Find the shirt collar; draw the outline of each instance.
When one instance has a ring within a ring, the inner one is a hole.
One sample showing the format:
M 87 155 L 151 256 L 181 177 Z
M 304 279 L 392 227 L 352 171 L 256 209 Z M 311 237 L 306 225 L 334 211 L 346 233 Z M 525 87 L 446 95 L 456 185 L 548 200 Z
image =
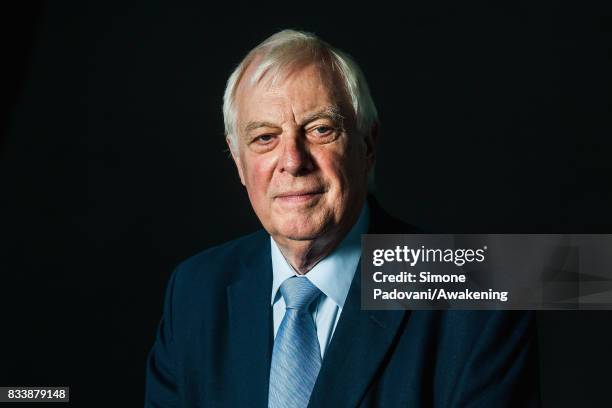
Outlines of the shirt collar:
M 367 233 L 369 222 L 369 208 L 366 200 L 356 223 L 334 251 L 319 262 L 305 275 L 317 288 L 334 301 L 339 308 L 343 307 L 361 255 L 361 235 Z M 298 274 L 283 256 L 274 239 L 271 236 L 271 251 L 273 274 L 273 282 L 271 296 L 272 305 L 280 298 L 279 288 L 285 280 Z

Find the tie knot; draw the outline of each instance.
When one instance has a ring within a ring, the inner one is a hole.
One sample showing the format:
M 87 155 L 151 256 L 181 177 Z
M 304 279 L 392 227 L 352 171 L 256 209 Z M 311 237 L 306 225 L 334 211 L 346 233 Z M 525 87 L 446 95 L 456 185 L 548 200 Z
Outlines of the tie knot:
M 306 309 L 319 294 L 320 290 L 306 278 L 294 276 L 284 281 L 280 288 L 280 290 L 286 304 L 286 308 L 291 309 Z

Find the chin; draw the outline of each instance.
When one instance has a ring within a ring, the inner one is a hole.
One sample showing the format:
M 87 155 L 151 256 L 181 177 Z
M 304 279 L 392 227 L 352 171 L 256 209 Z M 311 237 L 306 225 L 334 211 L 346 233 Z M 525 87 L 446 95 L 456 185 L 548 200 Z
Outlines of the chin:
M 282 228 L 278 230 L 280 235 L 292 240 L 301 241 L 305 241 L 314 240 L 320 237 L 324 233 L 324 229 L 319 228 L 300 227 L 302 228 Z
M 313 240 L 319 238 L 329 229 L 325 227 L 325 224 L 318 223 L 314 223 L 312 217 L 303 217 L 297 216 L 288 219 L 277 226 L 276 230 L 278 235 L 285 237 L 288 239 L 299 241 Z

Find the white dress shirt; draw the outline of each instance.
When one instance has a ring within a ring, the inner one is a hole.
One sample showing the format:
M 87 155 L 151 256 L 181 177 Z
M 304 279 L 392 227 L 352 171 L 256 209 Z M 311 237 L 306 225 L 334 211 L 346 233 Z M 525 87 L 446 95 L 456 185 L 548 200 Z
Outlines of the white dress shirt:
M 309 279 L 322 293 L 316 301 L 311 306 L 311 311 L 315 322 L 322 358 L 331 339 L 340 316 L 361 255 L 361 234 L 367 233 L 369 222 L 369 209 L 366 201 L 356 223 L 334 251 L 320 261 L 308 272 L 304 275 L 298 275 L 282 254 L 275 241 L 271 238 L 271 253 L 273 272 L 273 280 L 271 296 L 271 304 L 273 308 L 273 320 L 275 337 L 285 313 L 285 303 L 279 288 L 284 281 L 293 276 Z

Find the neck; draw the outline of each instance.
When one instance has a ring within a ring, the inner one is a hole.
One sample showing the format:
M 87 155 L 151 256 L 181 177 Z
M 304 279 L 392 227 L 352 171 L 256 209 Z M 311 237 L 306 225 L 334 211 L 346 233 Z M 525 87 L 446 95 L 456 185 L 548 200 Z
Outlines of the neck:
M 356 212 L 344 226 L 338 226 L 317 238 L 310 240 L 295 240 L 284 237 L 273 236 L 273 237 L 281 252 L 285 258 L 298 274 L 303 275 L 307 273 L 320 261 L 331 253 L 341 242 L 349 232 L 358 219 L 360 212 Z
M 276 242 L 281 252 L 285 258 L 298 274 L 303 275 L 309 271 L 321 260 L 331 253 L 335 247 L 339 245 L 344 235 L 336 237 L 323 237 L 312 240 L 292 240 L 288 239 L 282 240 L 275 239 Z

